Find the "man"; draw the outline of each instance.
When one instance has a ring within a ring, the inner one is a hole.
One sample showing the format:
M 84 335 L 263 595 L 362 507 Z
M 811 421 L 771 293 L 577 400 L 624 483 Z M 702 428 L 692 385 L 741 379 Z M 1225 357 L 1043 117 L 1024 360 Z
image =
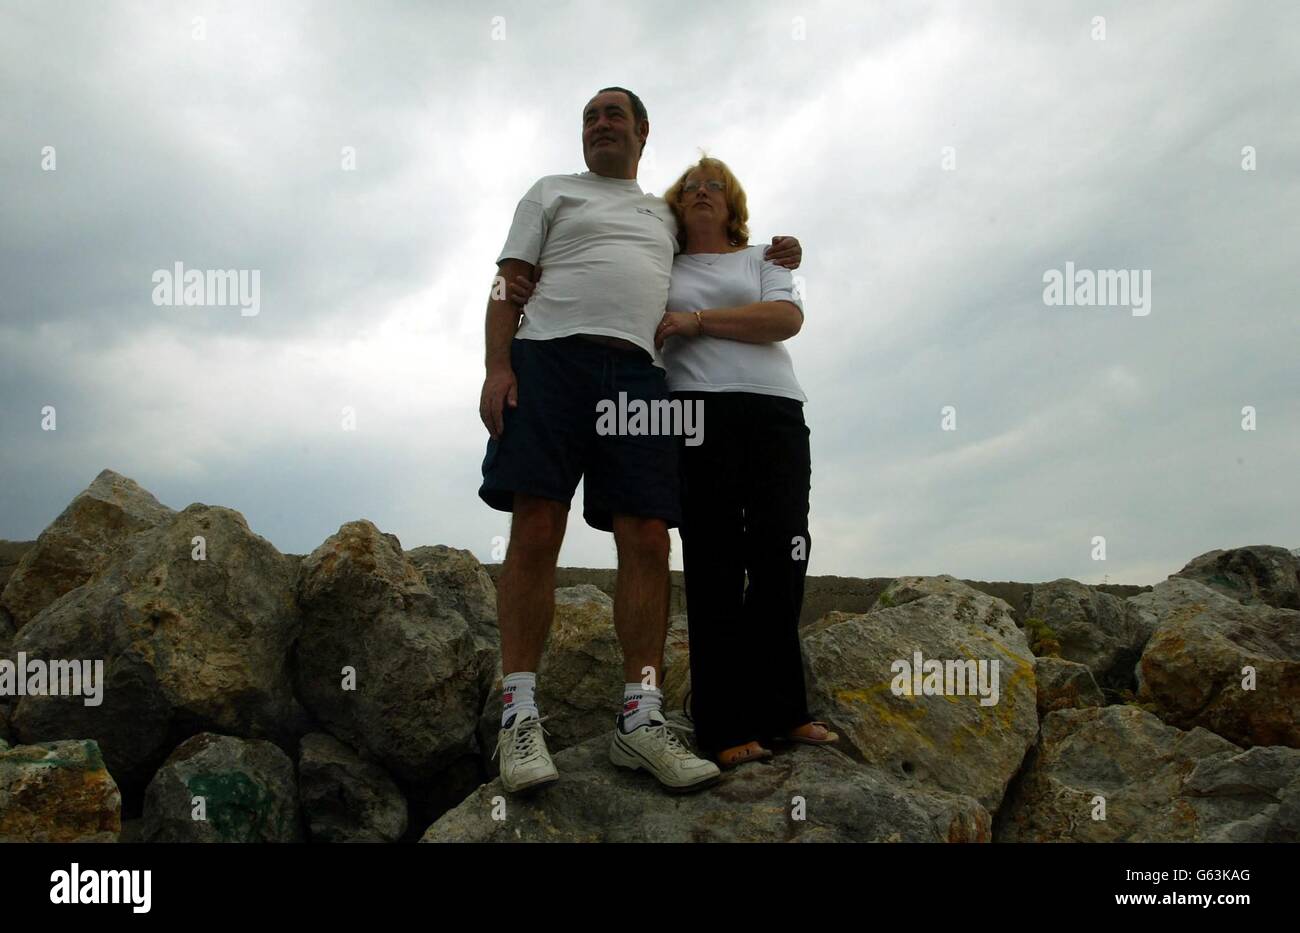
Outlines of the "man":
M 690 791 L 717 781 L 719 769 L 684 746 L 664 716 L 659 685 L 668 614 L 668 529 L 679 523 L 676 437 L 665 435 L 617 436 L 597 432 L 598 401 L 669 400 L 662 360 L 653 337 L 666 305 L 673 254 L 679 249 L 675 218 L 664 200 L 642 193 L 635 176 L 649 131 L 648 115 L 639 97 L 622 87 L 603 88 L 583 109 L 582 140 L 587 172 L 543 177 L 520 200 L 498 266 L 486 322 L 486 373 L 479 413 L 490 434 L 479 495 L 494 509 L 513 512 L 510 539 L 498 587 L 504 706 L 497 750 L 503 786 L 512 793 L 557 781 L 535 697 L 537 669 L 554 613 L 555 572 L 571 499 L 580 478 L 585 477 L 584 517 L 590 526 L 613 533 L 619 558 L 613 620 L 624 656 L 624 705 L 611 738 L 610 758 L 618 766 L 648 770 L 670 791 Z M 547 270 L 520 318 L 503 285 L 518 276 L 534 277 L 539 264 Z M 774 238 L 770 259 L 796 267 L 800 250 L 793 238 Z

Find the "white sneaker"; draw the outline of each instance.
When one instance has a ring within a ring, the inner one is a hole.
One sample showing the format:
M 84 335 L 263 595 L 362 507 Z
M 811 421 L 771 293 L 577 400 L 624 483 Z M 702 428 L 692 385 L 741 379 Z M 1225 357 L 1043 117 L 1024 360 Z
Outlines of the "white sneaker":
M 498 743 L 492 757 L 501 751 L 500 776 L 506 792 L 513 793 L 532 789 L 558 781 L 559 776 L 545 742 L 544 729 L 540 724 L 546 717 L 538 718 L 530 715 L 525 717 L 517 717 L 509 727 L 500 729 Z
M 670 792 L 688 792 L 707 786 L 717 781 L 721 775 L 720 769 L 712 762 L 697 756 L 678 739 L 675 731 L 691 732 L 690 728 L 679 723 L 666 721 L 659 712 L 651 712 L 651 722 L 626 733 L 622 731 L 623 716 L 619 716 L 610 747 L 610 759 L 616 765 L 634 770 L 646 769 Z

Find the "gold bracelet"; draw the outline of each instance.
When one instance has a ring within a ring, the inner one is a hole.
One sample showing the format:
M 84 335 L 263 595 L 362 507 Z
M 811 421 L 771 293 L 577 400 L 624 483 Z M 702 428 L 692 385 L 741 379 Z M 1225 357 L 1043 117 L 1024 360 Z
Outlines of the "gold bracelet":
M 694 313 L 697 319 L 698 333 L 700 335 L 704 335 L 701 312 L 697 310 Z

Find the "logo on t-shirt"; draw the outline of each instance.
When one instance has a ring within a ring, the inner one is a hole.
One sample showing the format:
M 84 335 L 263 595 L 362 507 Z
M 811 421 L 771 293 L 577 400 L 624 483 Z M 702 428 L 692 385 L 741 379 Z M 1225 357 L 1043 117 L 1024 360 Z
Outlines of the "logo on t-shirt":
M 636 210 L 641 213 L 647 214 L 654 217 L 662 223 L 664 222 L 662 217 L 650 208 L 637 208 Z

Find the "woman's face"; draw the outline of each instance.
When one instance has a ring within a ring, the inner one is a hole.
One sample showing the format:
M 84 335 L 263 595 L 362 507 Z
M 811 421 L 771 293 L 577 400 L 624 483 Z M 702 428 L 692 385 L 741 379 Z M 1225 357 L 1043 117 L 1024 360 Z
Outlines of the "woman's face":
M 683 216 L 688 226 L 705 220 L 709 226 L 726 227 L 729 216 L 725 195 L 725 183 L 717 170 L 706 168 L 696 168 L 689 173 L 681 189 L 679 202 Z

